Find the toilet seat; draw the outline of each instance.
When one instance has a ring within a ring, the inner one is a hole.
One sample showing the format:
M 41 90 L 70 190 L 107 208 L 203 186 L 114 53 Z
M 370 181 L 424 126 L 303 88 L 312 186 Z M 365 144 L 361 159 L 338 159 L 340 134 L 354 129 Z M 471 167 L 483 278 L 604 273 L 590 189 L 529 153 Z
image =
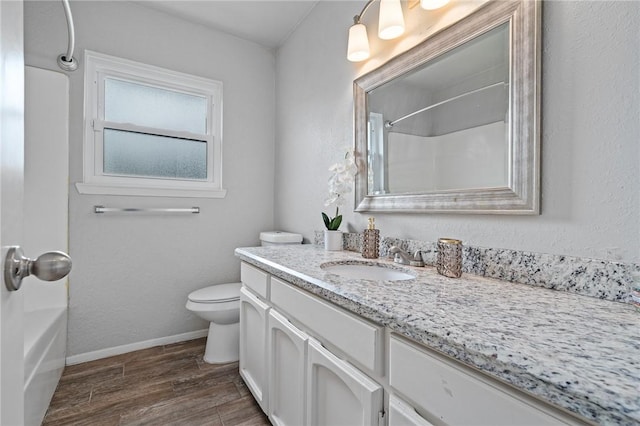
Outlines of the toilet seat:
M 231 302 L 239 300 L 242 283 L 229 283 L 227 284 L 214 285 L 197 290 L 188 295 L 188 300 L 195 303 L 205 303 L 210 304 Z

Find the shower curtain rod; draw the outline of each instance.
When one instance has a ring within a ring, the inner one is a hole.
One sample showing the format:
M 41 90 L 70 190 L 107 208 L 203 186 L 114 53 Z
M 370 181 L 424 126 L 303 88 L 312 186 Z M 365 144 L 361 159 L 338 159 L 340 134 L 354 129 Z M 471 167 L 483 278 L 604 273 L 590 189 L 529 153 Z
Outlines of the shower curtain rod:
M 73 53 L 75 45 L 75 37 L 73 19 L 71 12 L 70 6 L 68 0 L 62 0 L 63 5 L 67 23 L 68 31 L 68 46 L 66 54 L 62 54 L 58 56 L 57 61 L 59 67 L 65 71 L 74 71 L 77 69 L 78 65 L 77 61 L 73 58 Z
M 390 129 L 397 123 L 418 114 L 458 99 L 469 95 L 495 87 L 503 85 L 508 87 L 508 83 L 504 82 L 500 82 L 492 84 L 480 88 L 469 91 L 437 103 L 426 107 L 406 115 L 397 119 L 393 121 L 386 121 L 384 125 L 385 129 Z

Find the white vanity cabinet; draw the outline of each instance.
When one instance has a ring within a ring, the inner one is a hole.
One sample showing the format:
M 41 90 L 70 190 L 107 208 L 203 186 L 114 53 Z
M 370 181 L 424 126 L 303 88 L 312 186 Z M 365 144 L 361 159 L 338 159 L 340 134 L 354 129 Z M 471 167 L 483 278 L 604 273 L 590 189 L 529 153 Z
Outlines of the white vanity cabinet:
M 242 286 L 240 296 L 240 328 L 239 351 L 239 372 L 258 403 L 266 414 L 268 405 L 267 372 L 266 337 L 267 315 L 270 307 Z
M 307 367 L 307 390 L 306 394 L 307 420 L 306 424 L 310 426 L 340 425 L 361 426 L 378 425 L 383 415 L 383 388 L 346 362 L 338 358 L 314 340 L 310 340 Z
M 268 376 L 269 402 L 268 415 L 273 425 L 281 426 L 298 426 L 305 424 L 305 400 L 306 378 L 307 345 L 309 338 L 305 333 L 295 327 L 284 317 L 272 309 L 268 316 Z
M 583 425 L 588 424 L 573 416 L 469 367 L 316 296 L 243 262 L 240 319 L 240 373 L 254 396 L 274 425 L 285 426 L 359 425 L 365 426 L 502 425 Z
M 320 340 L 340 349 L 343 357 L 372 371 L 381 371 L 383 362 L 384 329 L 321 300 L 274 277 L 269 276 L 251 265 L 242 263 L 241 274 L 243 284 L 240 301 L 240 373 L 248 387 L 273 424 L 280 426 L 325 425 L 379 426 L 384 412 L 383 386 L 375 382 L 351 364 L 328 350 Z

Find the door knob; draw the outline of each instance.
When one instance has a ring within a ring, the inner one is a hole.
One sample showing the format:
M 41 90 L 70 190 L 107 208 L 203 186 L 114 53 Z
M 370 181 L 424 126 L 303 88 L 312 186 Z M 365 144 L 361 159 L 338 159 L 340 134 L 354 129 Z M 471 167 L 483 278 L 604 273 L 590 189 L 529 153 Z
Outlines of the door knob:
M 35 260 L 25 257 L 22 250 L 19 246 L 14 246 L 9 248 L 5 259 L 4 268 L 4 278 L 6 287 L 10 291 L 15 291 L 19 289 L 23 278 L 33 275 L 42 280 L 49 281 L 55 281 L 67 276 L 72 267 L 72 263 L 71 259 L 67 254 L 57 251 L 48 252 L 41 255 Z

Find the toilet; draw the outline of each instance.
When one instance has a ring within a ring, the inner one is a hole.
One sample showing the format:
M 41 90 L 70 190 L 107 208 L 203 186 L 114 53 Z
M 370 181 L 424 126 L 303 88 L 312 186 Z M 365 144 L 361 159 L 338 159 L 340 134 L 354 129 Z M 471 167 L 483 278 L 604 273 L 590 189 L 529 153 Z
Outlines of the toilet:
M 204 287 L 189 294 L 186 308 L 200 317 L 210 322 L 204 357 L 205 362 L 215 364 L 238 361 L 239 329 L 239 301 L 241 282 Z
M 239 361 L 239 304 L 241 282 L 237 282 L 210 286 L 194 291 L 188 295 L 186 307 L 189 311 L 210 322 L 204 357 L 204 361 L 211 364 L 218 364 Z M 301 244 L 303 235 L 279 231 L 260 232 L 261 246 L 271 245 Z

